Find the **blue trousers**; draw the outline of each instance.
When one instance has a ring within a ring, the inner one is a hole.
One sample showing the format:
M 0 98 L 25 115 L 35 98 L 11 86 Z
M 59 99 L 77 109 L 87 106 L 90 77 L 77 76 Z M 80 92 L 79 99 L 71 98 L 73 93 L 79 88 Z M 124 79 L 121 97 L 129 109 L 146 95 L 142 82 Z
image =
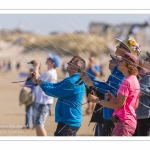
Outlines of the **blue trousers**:
M 32 117 L 32 125 L 34 120 L 33 116 L 34 102 L 32 104 L 25 107 L 26 116 L 25 119 L 25 126 L 26 124 L 27 128 L 30 128 L 30 121 Z M 32 111 L 32 112 L 31 113 L 31 111 Z
M 95 132 L 94 136 L 101 136 L 102 132 L 103 127 L 102 129 L 102 123 L 97 123 L 96 125 Z

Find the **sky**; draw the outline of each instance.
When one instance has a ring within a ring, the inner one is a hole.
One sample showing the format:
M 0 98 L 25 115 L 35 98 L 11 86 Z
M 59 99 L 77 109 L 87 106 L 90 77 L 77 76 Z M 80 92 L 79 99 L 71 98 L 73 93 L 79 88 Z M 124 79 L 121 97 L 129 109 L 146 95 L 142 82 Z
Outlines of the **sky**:
M 0 14 L 0 29 L 5 29 L 12 30 L 18 27 L 18 26 L 23 30 L 27 31 L 31 31 L 40 34 L 48 34 L 52 32 L 66 32 L 81 31 L 88 32 L 89 26 L 91 22 L 99 22 L 106 23 L 114 25 L 125 23 L 143 23 L 147 20 L 150 19 L 150 14 L 37 14 L 23 14 L 19 13 L 21 14 Z

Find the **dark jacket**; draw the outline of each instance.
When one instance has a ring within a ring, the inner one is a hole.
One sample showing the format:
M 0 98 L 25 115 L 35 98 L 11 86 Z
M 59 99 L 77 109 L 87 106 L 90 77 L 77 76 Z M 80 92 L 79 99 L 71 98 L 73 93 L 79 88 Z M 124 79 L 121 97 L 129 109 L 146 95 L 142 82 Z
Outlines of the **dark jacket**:
M 150 73 L 147 74 L 142 78 L 140 82 L 141 94 L 139 100 L 139 104 L 137 109 L 136 110 L 137 119 L 143 119 L 150 118 Z M 144 105 L 140 104 L 143 103 Z M 147 105 L 149 107 L 146 107 Z M 145 104 L 146 106 L 144 106 Z

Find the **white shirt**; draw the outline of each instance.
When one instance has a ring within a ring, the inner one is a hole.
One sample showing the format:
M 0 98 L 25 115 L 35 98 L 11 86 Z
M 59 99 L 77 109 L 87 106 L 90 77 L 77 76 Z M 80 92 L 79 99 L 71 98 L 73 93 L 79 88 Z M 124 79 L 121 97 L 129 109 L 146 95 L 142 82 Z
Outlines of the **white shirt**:
M 42 90 L 40 86 L 37 86 L 35 91 L 36 95 L 36 102 L 42 104 L 53 104 L 54 98 L 50 96 L 47 96 Z M 50 82 L 54 83 L 57 82 L 57 73 L 55 69 L 51 69 L 47 71 L 39 77 L 41 78 L 40 79 Z

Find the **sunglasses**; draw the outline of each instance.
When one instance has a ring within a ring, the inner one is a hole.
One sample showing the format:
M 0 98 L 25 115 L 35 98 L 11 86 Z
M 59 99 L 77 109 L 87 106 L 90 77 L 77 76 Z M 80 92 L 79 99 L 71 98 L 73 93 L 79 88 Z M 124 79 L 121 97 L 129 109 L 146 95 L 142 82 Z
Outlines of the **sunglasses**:
M 69 63 L 76 65 L 78 65 L 78 60 L 74 61 L 76 60 L 70 60 Z

